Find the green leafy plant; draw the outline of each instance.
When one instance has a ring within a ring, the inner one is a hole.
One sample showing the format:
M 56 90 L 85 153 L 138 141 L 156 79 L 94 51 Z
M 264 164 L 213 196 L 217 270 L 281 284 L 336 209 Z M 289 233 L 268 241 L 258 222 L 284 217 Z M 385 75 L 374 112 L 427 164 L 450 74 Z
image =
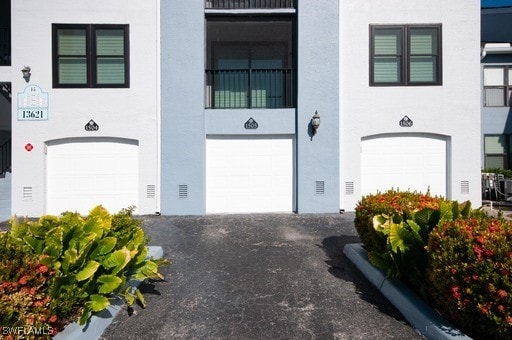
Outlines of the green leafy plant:
M 101 205 L 93 208 L 88 216 L 82 217 L 78 213 L 66 212 L 60 217 L 52 216 L 43 216 L 37 221 L 12 219 L 9 235 L 12 240 L 25 253 L 39 257 L 40 264 L 47 266 L 54 272 L 48 287 L 48 293 L 51 298 L 50 310 L 58 313 L 59 317 L 68 318 L 81 313 L 80 323 L 84 324 L 91 317 L 92 313 L 101 311 L 108 307 L 113 296 L 121 297 L 129 306 L 138 301 L 145 308 L 144 298 L 138 289 L 128 286 L 127 282 L 132 279 L 141 280 L 149 279 L 160 280 L 164 277 L 158 272 L 159 266 L 168 263 L 164 260 L 147 259 L 147 239 L 141 227 L 141 221 L 132 217 L 133 208 L 125 209 L 112 217 Z
M 381 214 L 389 216 L 400 215 L 407 211 L 411 211 L 420 210 L 426 208 L 439 209 L 439 203 L 445 199 L 438 197 L 432 197 L 429 193 L 425 194 L 414 192 L 402 192 L 391 189 L 384 193 L 369 195 L 363 197 L 356 207 L 356 216 L 354 221 L 356 229 L 367 250 L 382 253 L 387 250 L 386 238 L 378 234 L 374 228 L 374 216 Z
M 368 255 L 370 262 L 376 266 L 386 271 L 388 277 L 398 278 L 408 282 L 422 292 L 428 256 L 426 250 L 429 234 L 440 221 L 449 221 L 470 216 L 471 210 L 470 201 L 460 205 L 456 202 L 446 201 L 439 201 L 439 209 L 425 208 L 416 211 L 406 210 L 400 214 L 396 213 L 390 216 L 383 214 L 374 216 L 373 225 L 376 232 L 387 243 L 385 252 L 370 251 Z
M 468 330 L 467 332 L 477 337 L 500 339 L 512 339 L 512 227 L 510 223 L 501 219 L 480 216 L 479 218 L 460 219 L 455 221 L 445 223 L 435 228 L 430 235 L 427 249 L 429 254 L 426 272 L 427 287 L 426 291 L 429 298 L 446 318 Z

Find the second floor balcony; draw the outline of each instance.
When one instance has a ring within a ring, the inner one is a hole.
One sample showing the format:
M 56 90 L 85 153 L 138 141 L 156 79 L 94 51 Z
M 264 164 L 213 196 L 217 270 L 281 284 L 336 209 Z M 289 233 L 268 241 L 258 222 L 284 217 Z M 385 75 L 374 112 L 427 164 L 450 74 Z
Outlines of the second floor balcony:
M 296 0 L 205 0 L 205 8 L 208 9 L 294 9 Z
M 274 69 L 236 69 L 214 70 L 206 70 L 206 108 L 211 109 L 236 109 L 245 108 L 249 109 L 260 108 L 291 108 L 295 107 L 295 85 L 294 69 L 288 69 L 276 68 Z

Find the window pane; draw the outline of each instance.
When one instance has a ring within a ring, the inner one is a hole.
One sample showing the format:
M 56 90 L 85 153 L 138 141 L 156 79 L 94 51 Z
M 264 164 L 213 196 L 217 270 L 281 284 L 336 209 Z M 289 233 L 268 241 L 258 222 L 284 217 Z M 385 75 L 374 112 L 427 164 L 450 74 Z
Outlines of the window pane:
M 125 84 L 125 67 L 124 58 L 97 58 L 97 84 Z
M 374 53 L 376 56 L 381 55 L 401 55 L 401 48 L 402 44 L 401 42 L 402 38 L 401 29 L 374 29 Z
M 97 29 L 96 32 L 96 46 L 97 50 L 96 52 L 98 56 L 108 56 L 106 55 L 115 56 L 124 56 L 124 30 L 120 29 Z
M 410 51 L 411 55 L 437 55 L 437 45 L 438 47 L 437 38 L 437 29 L 415 28 L 410 28 Z
M 484 85 L 487 86 L 502 86 L 505 84 L 504 75 L 504 69 L 502 68 L 485 68 L 484 71 Z
M 219 71 L 215 73 L 214 78 L 215 89 L 214 96 L 214 108 L 246 108 L 248 104 L 248 71 L 229 70 L 227 71 Z
M 401 58 L 397 57 L 375 57 L 373 67 L 374 77 L 373 81 L 376 83 L 397 83 L 401 82 Z
M 58 29 L 58 55 L 84 56 L 86 55 L 86 29 Z
M 410 82 L 436 82 L 436 57 L 416 57 L 410 56 Z
M 505 104 L 505 89 L 503 88 L 484 88 L 484 106 L 504 106 Z
M 506 139 L 504 135 L 501 135 L 497 136 L 486 136 L 484 137 L 484 141 L 485 153 L 488 154 L 501 154 L 506 152 Z
M 269 108 L 282 107 L 284 104 L 283 87 L 283 72 L 280 70 L 253 70 L 251 82 L 252 86 L 251 97 L 251 108 Z
M 486 155 L 485 158 L 485 167 L 488 169 L 492 169 L 496 168 L 501 169 L 505 169 L 504 158 L 503 156 L 491 155 Z
M 508 85 L 511 86 L 512 86 L 512 68 L 509 68 L 508 73 Z
M 86 58 L 68 58 L 62 57 L 58 59 L 59 67 L 59 71 L 58 69 L 59 77 L 59 84 L 87 84 L 87 62 Z

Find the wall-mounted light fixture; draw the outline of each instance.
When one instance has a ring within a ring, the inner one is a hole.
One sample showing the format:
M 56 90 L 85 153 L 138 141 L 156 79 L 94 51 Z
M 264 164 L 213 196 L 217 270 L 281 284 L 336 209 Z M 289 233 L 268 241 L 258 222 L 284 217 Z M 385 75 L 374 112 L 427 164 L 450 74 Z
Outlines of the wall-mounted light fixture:
M 31 70 L 30 66 L 24 66 L 22 70 L 21 71 L 26 82 L 30 82 L 29 81 L 31 74 Z
M 315 111 L 315 113 L 313 117 L 312 118 L 311 122 L 313 135 L 315 135 L 320 125 L 320 117 L 317 111 Z

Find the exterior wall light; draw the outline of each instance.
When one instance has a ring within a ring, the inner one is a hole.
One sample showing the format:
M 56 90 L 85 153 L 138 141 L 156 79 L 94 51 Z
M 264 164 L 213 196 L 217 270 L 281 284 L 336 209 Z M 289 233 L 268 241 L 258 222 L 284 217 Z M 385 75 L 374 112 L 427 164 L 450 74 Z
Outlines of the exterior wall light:
M 31 70 L 30 66 L 24 66 L 24 67 L 21 71 L 26 82 L 30 82 L 29 81 L 31 74 L 30 72 Z
M 315 135 L 320 125 L 320 117 L 317 111 L 315 111 L 315 113 L 311 120 L 312 128 L 313 135 Z

